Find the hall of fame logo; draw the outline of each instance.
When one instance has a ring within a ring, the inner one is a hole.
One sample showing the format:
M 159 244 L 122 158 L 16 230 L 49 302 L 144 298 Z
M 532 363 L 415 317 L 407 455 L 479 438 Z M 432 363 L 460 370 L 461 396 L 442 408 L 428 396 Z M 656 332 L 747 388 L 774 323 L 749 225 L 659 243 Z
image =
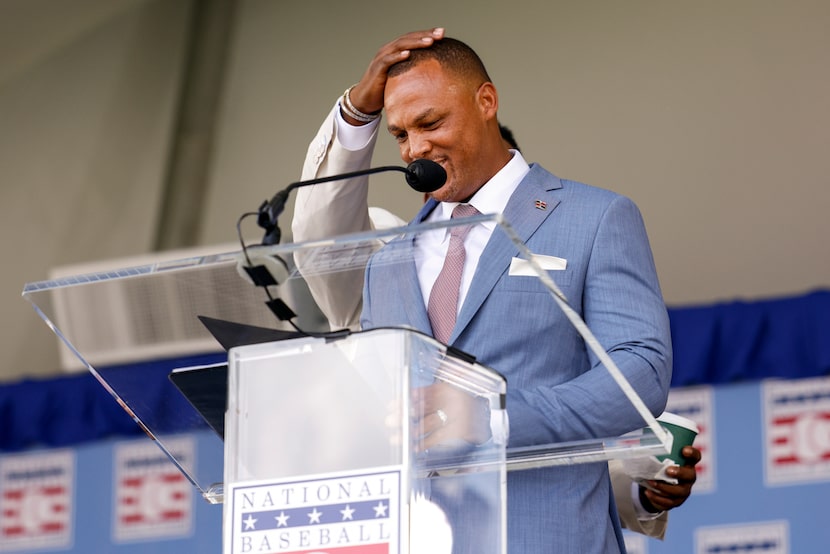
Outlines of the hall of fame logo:
M 114 450 L 114 506 L 113 537 L 117 542 L 186 536 L 191 532 L 193 513 L 193 486 L 160 448 L 155 443 L 145 440 L 118 443 Z M 195 454 L 194 438 L 190 437 L 178 437 L 165 440 L 164 444 L 177 460 L 192 468 Z
M 695 554 L 755 553 L 762 554 L 789 554 L 789 530 L 787 521 L 771 521 L 754 523 L 704 527 L 698 528 L 695 534 Z
M 74 484 L 75 480 L 75 456 L 72 450 L 43 453 L 5 456 L 0 461 L 0 551 L 20 551 L 67 548 L 72 542 Z
M 271 553 L 292 554 L 310 553 L 321 554 L 396 554 L 400 552 L 400 534 L 401 516 L 400 495 L 401 477 L 399 468 L 381 468 L 376 470 L 231 485 L 229 496 L 232 505 L 227 506 L 225 538 L 227 552 L 234 554 Z
M 674 388 L 670 390 L 666 411 L 670 412 L 694 421 L 698 427 L 699 433 L 692 444 L 701 452 L 701 461 L 695 466 L 697 477 L 693 490 L 693 494 L 697 494 L 714 491 L 716 486 L 716 468 L 715 435 L 713 409 L 713 389 L 709 386 L 698 386 L 694 387 Z
M 830 377 L 789 381 L 768 380 L 763 383 L 765 484 L 776 485 L 830 480 Z

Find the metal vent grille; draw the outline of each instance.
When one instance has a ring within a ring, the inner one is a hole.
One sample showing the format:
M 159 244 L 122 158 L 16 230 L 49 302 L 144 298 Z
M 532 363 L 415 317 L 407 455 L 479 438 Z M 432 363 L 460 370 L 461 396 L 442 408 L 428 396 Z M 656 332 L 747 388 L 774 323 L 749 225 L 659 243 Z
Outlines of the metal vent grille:
M 265 305 L 266 295 L 262 289 L 254 286 L 240 276 L 234 255 L 219 257 L 220 262 L 166 271 L 126 271 L 120 278 L 56 288 L 52 291 L 54 313 L 51 317 L 63 336 L 86 361 L 94 367 L 134 362 L 172 356 L 221 351 L 221 347 L 195 316 L 201 315 L 269 328 L 290 329 L 289 325 L 278 321 Z M 228 246 L 174 251 L 156 255 L 56 268 L 51 272 L 53 278 L 100 273 L 119 269 L 163 264 L 170 261 L 233 252 L 235 248 Z M 294 279 L 279 288 L 279 296 L 301 315 L 299 323 L 309 329 L 319 328 L 319 316 L 301 279 Z M 61 369 L 68 372 L 86 369 L 81 360 L 68 349 L 61 348 Z

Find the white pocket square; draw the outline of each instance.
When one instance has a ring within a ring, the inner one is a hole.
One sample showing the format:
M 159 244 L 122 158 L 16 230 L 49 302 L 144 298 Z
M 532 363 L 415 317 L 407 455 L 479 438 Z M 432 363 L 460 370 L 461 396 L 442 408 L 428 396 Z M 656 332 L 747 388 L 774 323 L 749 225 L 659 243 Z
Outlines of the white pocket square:
M 567 260 L 559 257 L 543 255 L 534 255 L 533 258 L 543 270 L 565 270 L 567 266 Z M 515 257 L 511 261 L 509 272 L 509 276 L 536 276 L 535 272 L 527 260 Z

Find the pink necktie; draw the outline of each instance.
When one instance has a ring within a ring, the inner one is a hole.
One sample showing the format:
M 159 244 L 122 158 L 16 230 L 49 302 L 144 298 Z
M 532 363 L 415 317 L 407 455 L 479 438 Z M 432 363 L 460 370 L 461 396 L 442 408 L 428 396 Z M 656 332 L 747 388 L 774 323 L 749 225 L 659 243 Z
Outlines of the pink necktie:
M 434 337 L 441 342 L 446 344 L 452 332 L 456 319 L 458 308 L 458 298 L 466 255 L 464 244 L 464 239 L 473 225 L 461 225 L 449 229 L 450 235 L 450 242 L 443 266 L 432 288 L 428 304 L 428 314 Z M 478 210 L 469 204 L 460 204 L 453 209 L 452 218 L 463 218 L 478 214 Z

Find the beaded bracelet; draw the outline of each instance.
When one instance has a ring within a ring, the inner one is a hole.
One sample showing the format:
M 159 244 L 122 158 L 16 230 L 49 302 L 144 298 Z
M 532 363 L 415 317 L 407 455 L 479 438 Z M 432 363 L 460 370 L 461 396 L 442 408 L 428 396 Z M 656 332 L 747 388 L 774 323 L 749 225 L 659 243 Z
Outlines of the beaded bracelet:
M 353 85 L 344 91 L 343 98 L 343 102 L 341 102 L 341 108 L 346 115 L 354 119 L 363 123 L 368 123 L 373 121 L 380 117 L 380 112 L 373 114 L 367 114 L 355 108 L 350 99 L 350 91 L 357 85 Z

